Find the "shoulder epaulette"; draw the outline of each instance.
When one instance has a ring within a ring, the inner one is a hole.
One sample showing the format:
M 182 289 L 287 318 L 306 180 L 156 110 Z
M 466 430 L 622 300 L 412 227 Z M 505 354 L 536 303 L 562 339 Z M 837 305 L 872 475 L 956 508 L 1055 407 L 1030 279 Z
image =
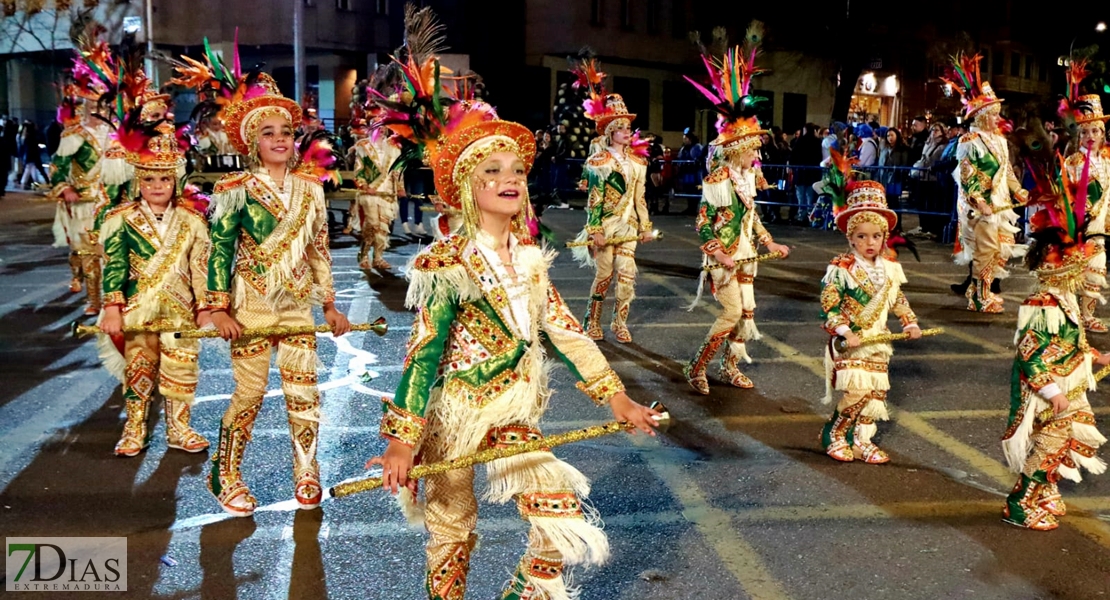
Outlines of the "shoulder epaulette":
M 634 153 L 632 154 L 628 154 L 629 159 L 634 163 L 646 166 L 647 164 L 647 158 Z
M 182 203 L 180 204 L 176 204 L 175 208 L 179 210 L 183 210 L 187 214 L 189 214 L 201 220 L 202 222 L 207 223 L 207 218 L 205 214 L 193 207 Z
M 712 184 L 721 182 L 730 179 L 730 172 L 727 166 L 723 166 L 714 170 L 704 181 L 705 184 Z
M 590 166 L 601 166 L 613 159 L 608 150 L 602 150 L 589 157 L 586 163 Z
M 1059 306 L 1059 302 L 1052 294 L 1045 292 L 1038 292 L 1025 299 L 1022 306 L 1043 307 L 1054 307 Z
M 217 182 L 214 187 L 213 192 L 215 194 L 221 193 L 238 186 L 243 185 L 250 176 L 249 172 L 236 172 L 222 176 Z
M 136 201 L 129 201 L 121 204 L 111 209 L 105 214 L 104 219 L 105 220 L 112 218 L 117 215 L 122 214 L 134 208 L 138 207 L 139 203 Z
M 413 264 L 414 268 L 420 271 L 435 271 L 462 264 L 461 254 L 467 239 L 457 235 L 452 235 L 434 242 L 418 254 Z
M 1065 164 L 1070 167 L 1077 167 L 1083 164 L 1086 159 L 1085 155 L 1081 152 L 1074 152 L 1065 159 Z
M 856 259 L 853 253 L 846 253 L 837 256 L 829 263 L 833 266 L 849 270 L 853 267 Z
M 968 132 L 960 136 L 959 143 L 965 143 L 970 142 L 976 140 L 979 136 L 979 132 Z

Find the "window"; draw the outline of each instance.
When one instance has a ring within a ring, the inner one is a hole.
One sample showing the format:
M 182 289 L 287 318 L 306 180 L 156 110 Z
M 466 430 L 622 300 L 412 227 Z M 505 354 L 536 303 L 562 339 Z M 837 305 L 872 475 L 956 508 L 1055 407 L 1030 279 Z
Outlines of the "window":
M 1025 59 L 1025 64 L 1024 75 L 1025 79 L 1032 79 L 1032 75 L 1034 58 L 1031 56 L 1027 56 Z
M 1004 73 L 1003 68 L 1004 54 L 1001 52 L 994 52 L 993 54 L 991 70 L 991 76 L 1000 76 Z
M 621 28 L 629 31 L 633 29 L 632 15 L 631 0 L 620 0 L 620 14 Z
M 671 13 L 672 37 L 679 39 L 685 39 L 688 37 L 686 4 L 686 0 L 671 0 Z
M 1010 75 L 1014 77 L 1020 76 L 1021 70 L 1022 55 L 1017 52 L 1011 52 L 1010 67 Z
M 658 34 L 660 30 L 660 17 L 659 13 L 660 9 L 660 0 L 647 0 L 647 30 L 649 34 Z
M 591 0 L 590 24 L 596 26 L 604 26 L 604 4 L 603 0 Z
M 351 0 L 336 0 L 336 7 L 337 11 L 347 12 L 351 11 Z
M 375 0 L 375 11 L 377 15 L 388 15 L 388 0 Z
M 662 105 L 663 111 L 663 118 L 662 131 L 681 131 L 688 127 L 694 126 L 699 99 L 697 93 L 692 86 L 683 81 L 664 81 Z

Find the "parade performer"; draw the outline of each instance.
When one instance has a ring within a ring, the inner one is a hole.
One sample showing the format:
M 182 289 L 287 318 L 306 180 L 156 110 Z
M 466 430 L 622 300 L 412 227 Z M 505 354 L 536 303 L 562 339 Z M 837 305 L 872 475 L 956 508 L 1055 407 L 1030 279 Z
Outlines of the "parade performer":
M 826 379 L 826 403 L 832 403 L 834 389 L 844 393 L 821 433 L 822 447 L 831 458 L 845 462 L 860 460 L 870 464 L 889 463 L 890 457 L 871 440 L 877 429 L 875 422 L 889 420 L 886 398 L 889 389 L 888 364 L 894 350 L 889 342 L 860 345 L 861 338 L 889 333 L 887 322 L 889 313 L 900 319 L 903 331 L 913 339 L 921 337 L 921 329 L 900 287 L 907 282 L 901 265 L 885 255 L 888 233 L 897 223 L 897 215 L 887 208 L 885 188 L 876 181 L 849 182 L 846 205 L 837 207 L 836 223 L 839 230 L 847 235 L 852 252 L 834 258 L 824 276 L 821 303 L 823 327 L 831 336 L 844 336 L 849 347 L 845 352 L 837 352 L 830 340 L 825 357 Z
M 1065 121 L 1073 121 L 1078 131 L 1079 150 L 1068 156 L 1065 165 L 1073 189 L 1068 192 L 1074 197 L 1079 195 L 1075 188 L 1085 176 L 1088 188 L 1086 193 L 1088 224 L 1085 234 L 1086 243 L 1091 247 L 1079 301 L 1084 327 L 1088 332 L 1106 333 L 1109 329 L 1094 313 L 1097 305 L 1106 303 L 1101 291 L 1107 286 L 1106 275 L 1107 269 L 1104 237 L 1107 233 L 1108 202 L 1103 198 L 1110 187 L 1110 149 L 1105 146 L 1105 122 L 1110 116 L 1104 116 L 1100 98 L 1098 94 L 1079 95 L 1079 86 L 1088 73 L 1086 59 L 1072 58 L 1067 72 L 1068 94 L 1061 108 L 1061 115 Z
M 236 516 L 250 516 L 258 504 L 241 477 L 240 465 L 266 389 L 271 358 L 275 347 L 290 428 L 296 501 L 302 509 L 317 508 L 322 496 L 316 457 L 320 407 L 316 367 L 316 335 L 305 334 L 239 339 L 242 327 L 313 326 L 312 305 L 322 305 L 325 319 L 337 337 L 351 328 L 345 316 L 336 309 L 332 281 L 325 198 L 321 181 L 332 157 L 330 148 L 302 147 L 300 156 L 294 146 L 294 131 L 300 122 L 301 109 L 296 102 L 281 95 L 274 80 L 265 73 L 240 73 L 237 48 L 233 69 L 209 53 L 206 65 L 186 58 L 188 66 L 178 66 L 180 76 L 175 82 L 192 88 L 217 87 L 233 143 L 240 154 L 250 157 L 253 170 L 225 176 L 214 186 L 207 301 L 214 323 L 225 339 L 231 339 L 232 370 L 236 386 L 221 424 L 219 442 L 211 466 L 209 488 L 225 511 Z
M 108 161 L 105 155 L 112 129 L 110 112 L 100 101 L 116 89 L 118 78 L 115 61 L 106 42 L 94 42 L 95 33 L 89 33 L 73 61 L 72 84 L 66 86 L 64 100 L 59 110 L 59 119 L 65 126 L 52 161 L 50 197 L 58 201 L 54 224 L 55 247 L 70 247 L 71 292 L 79 292 L 84 285 L 87 300 L 86 315 L 97 315 L 101 308 L 101 278 L 100 251 L 95 234 L 97 209 L 111 206 L 119 196 L 119 185 L 107 185 L 106 181 L 125 181 L 127 165 L 122 153 Z
M 406 480 L 415 458 L 421 465 L 468 455 L 482 448 L 507 446 L 543 438 L 538 425 L 551 396 L 543 340 L 548 341 L 578 381 L 578 387 L 600 406 L 608 405 L 616 417 L 650 434 L 652 411 L 633 402 L 593 341 L 588 338 L 552 284 L 547 273 L 554 256 L 538 247 L 528 231 L 527 173 L 535 154 L 534 136 L 525 126 L 497 119 L 490 105 L 457 100 L 437 83 L 438 59 L 425 49 L 410 47 L 403 62 L 413 99 L 410 104 L 386 103 L 381 123 L 402 125 L 394 130 L 412 132 L 432 168 L 441 200 L 464 215 L 459 232 L 419 252 L 407 273 L 410 281 L 406 304 L 418 310 L 396 395 L 385 399 L 380 433 L 390 441 L 384 454 L 366 465 L 382 464 L 385 487 L 398 491 L 410 518 L 418 518 L 412 502 L 416 482 Z M 584 504 L 590 484 L 579 471 L 545 450 L 488 462 L 486 500 L 500 503 L 515 501 L 530 530 L 527 549 L 502 598 L 565 600 L 575 596 L 562 578 L 565 566 L 600 563 L 607 559 L 610 547 L 593 510 Z M 425 478 L 423 520 L 428 532 L 426 589 L 430 599 L 464 599 L 471 552 L 476 548 L 478 508 L 474 488 L 474 469 L 467 467 Z M 408 40 L 427 39 L 410 33 Z
M 1038 288 L 1020 306 L 1015 342 L 1017 348 L 1012 370 L 1009 424 L 1001 442 L 1010 469 L 1021 475 L 1006 501 L 1004 516 L 1007 523 L 1039 531 L 1055 529 L 1066 508 L 1056 483 L 1062 478 L 1081 482 L 1081 467 L 1094 474 L 1104 473 L 1107 464 L 1095 455 L 1106 439 L 1098 430 L 1085 392 L 1095 390 L 1091 364 L 1110 365 L 1110 353 L 1102 354 L 1088 346 L 1077 292 L 1085 286 L 1085 270 L 1096 247 L 1085 245 L 1083 235 L 1087 186 L 1074 185 L 1065 167 L 1062 174 L 1063 185 L 1057 187 L 1055 173 L 1039 177 L 1033 198 L 1046 207 L 1031 216 L 1033 245 L 1025 261 L 1038 278 Z
M 943 79 L 960 93 L 965 109 L 965 119 L 973 122 L 970 131 L 961 137 L 957 147 L 957 167 L 954 176 L 958 184 L 958 200 L 959 236 L 955 263 L 963 265 L 972 264 L 972 284 L 967 288 L 968 310 L 987 313 L 1003 312 L 1003 298 L 991 290 L 992 281 L 1008 276 L 1005 266 L 1010 259 L 1023 256 L 1027 246 L 1015 244 L 1017 214 L 1012 208 L 1028 201 L 1028 192 L 1022 188 L 1013 171 L 1010 159 L 1007 139 L 1003 133 L 1000 99 L 996 97 L 989 83 L 982 80 L 979 70 L 980 55 L 968 56 L 961 54 L 956 56 Z
M 121 456 L 135 456 L 148 446 L 147 414 L 156 388 L 165 399 L 168 447 L 197 453 L 208 447 L 208 441 L 190 427 L 190 413 L 198 377 L 199 339 L 175 339 L 172 333 L 121 333 L 124 326 L 157 329 L 189 329 L 206 325 L 210 320 L 205 300 L 209 243 L 207 219 L 189 203 L 180 200 L 177 171 L 184 161 L 173 136 L 140 121 L 140 108 L 135 110 L 115 135 L 134 170 L 138 198 L 111 210 L 101 228 L 105 257 L 103 276 L 104 308 L 98 323 L 104 334 L 99 336 L 100 354 L 105 366 L 123 382 L 127 421 L 114 453 Z M 122 338 L 122 353 L 112 340 Z
M 631 124 L 636 115 L 629 113 L 621 95 L 605 93 L 603 85 L 604 74 L 598 70 L 596 59 L 583 59 L 576 71 L 576 87 L 587 86 L 589 98 L 584 102 L 585 115 L 596 123 L 597 133 L 604 138 L 605 148 L 591 155 L 584 164 L 587 183 L 587 224 L 575 241 L 581 242 L 590 241 L 591 245 L 575 247 L 572 253 L 581 266 L 594 265 L 596 270 L 585 320 L 586 334 L 593 340 L 603 340 L 601 316 L 606 294 L 616 274 L 616 299 L 611 326 L 617 340 L 622 343 L 630 343 L 632 338 L 627 326 L 627 319 L 634 292 L 636 275 L 635 250 L 638 242 L 652 241 L 652 227 L 645 199 L 647 164 L 645 158 L 629 151 L 633 136 Z M 638 240 L 612 243 L 608 240 L 638 236 Z
M 360 127 L 360 138 L 354 147 L 356 158 L 355 180 L 358 191 L 357 199 L 358 227 L 361 237 L 361 243 L 358 259 L 360 268 L 387 271 L 392 267 L 382 255 L 389 247 L 389 240 L 398 210 L 397 190 L 402 184 L 401 179 L 402 171 L 393 167 L 401 152 L 400 146 L 386 127 L 380 127 L 368 131 L 364 122 L 353 124 Z M 380 91 L 384 75 L 379 73 L 370 84 Z M 369 107 L 367 116 L 373 118 L 374 107 L 359 106 L 359 112 Z M 369 255 L 372 249 L 372 264 Z
M 764 131 L 755 115 L 757 100 L 749 95 L 752 76 L 760 72 L 753 63 L 762 39 L 762 25 L 757 21 L 748 30 L 744 46 L 731 48 L 719 59 L 703 54 L 703 60 L 709 72 L 712 90 L 690 81 L 712 101 L 719 113 L 717 124 L 718 137 L 710 144 L 721 157 L 716 167 L 702 183 L 702 194 L 696 226 L 702 242 L 703 266 L 697 297 L 690 309 L 700 300 L 705 280 L 710 277 L 711 291 L 724 308 L 710 329 L 706 339 L 684 371 L 688 382 L 699 394 L 710 394 L 706 374 L 708 364 L 721 346 L 727 344 L 721 363 L 721 377 L 735 387 L 752 388 L 754 383 L 739 370 L 739 360 L 751 361 L 746 349 L 746 341 L 761 339 L 754 320 L 755 301 L 753 288 L 757 263 L 736 264 L 737 260 L 756 258 L 758 246 L 766 246 L 769 251 L 789 256 L 789 248 L 775 242 L 762 224 L 755 202 L 756 194 L 766 183 L 759 168 L 755 164 Z

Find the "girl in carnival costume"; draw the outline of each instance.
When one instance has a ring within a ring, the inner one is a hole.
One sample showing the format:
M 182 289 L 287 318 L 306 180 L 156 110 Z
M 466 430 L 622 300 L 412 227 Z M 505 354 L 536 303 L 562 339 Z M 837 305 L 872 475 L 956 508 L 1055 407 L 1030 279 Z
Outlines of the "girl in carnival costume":
M 367 120 L 375 117 L 376 107 L 363 87 L 356 96 L 356 117 L 352 119 L 352 131 L 360 137 L 354 148 L 356 157 L 355 179 L 358 192 L 357 201 L 358 228 L 362 238 L 358 259 L 360 268 L 387 271 L 392 267 L 382 255 L 388 248 L 392 226 L 398 211 L 397 191 L 402 185 L 401 177 L 402 171 L 393 167 L 401 154 L 401 147 L 387 128 L 369 129 Z M 391 93 L 386 87 L 389 67 L 381 67 L 371 82 L 362 84 Z M 372 248 L 372 264 L 369 256 Z
M 755 384 L 739 370 L 739 360 L 751 362 L 745 343 L 761 338 L 754 320 L 754 285 L 757 263 L 737 264 L 737 261 L 756 257 L 759 245 L 788 257 L 790 251 L 787 246 L 775 243 L 761 221 L 754 199 L 758 191 L 768 186 L 756 164 L 763 131 L 755 114 L 760 99 L 750 95 L 751 78 L 762 71 L 753 64 L 763 37 L 762 23 L 755 21 L 748 29 L 744 45 L 728 49 L 720 59 L 703 53 L 702 58 L 710 76 L 711 90 L 688 78 L 693 85 L 713 102 L 719 113 L 717 124 L 718 137 L 710 143 L 714 160 L 713 169 L 702 185 L 702 196 L 696 226 L 702 241 L 703 262 L 697 297 L 689 310 L 700 300 L 706 278 L 710 279 L 711 290 L 724 309 L 711 327 L 706 339 L 684 371 L 688 383 L 700 394 L 710 394 L 705 369 L 722 344 L 728 343 L 721 361 L 721 377 L 735 387 L 750 388 Z
M 233 68 L 228 68 L 208 49 L 206 64 L 184 57 L 174 82 L 188 87 L 217 90 L 216 102 L 223 105 L 231 139 L 240 154 L 250 157 L 252 170 L 223 176 L 214 188 L 206 302 L 212 311 L 212 321 L 223 337 L 232 341 L 232 369 L 236 387 L 221 423 L 219 445 L 212 461 L 208 487 L 224 510 L 235 516 L 251 516 L 258 503 L 243 480 L 240 465 L 266 390 L 271 359 L 275 347 L 288 416 L 293 452 L 294 495 L 301 509 L 316 509 L 322 497 L 316 453 L 320 411 L 315 333 L 241 339 L 242 327 L 314 326 L 313 307 L 322 305 L 324 316 L 336 337 L 350 331 L 348 319 L 335 307 L 323 182 L 334 175 L 328 170 L 336 159 L 322 135 L 309 135 L 298 152 L 294 145 L 294 131 L 300 123 L 301 109 L 293 100 L 283 97 L 271 76 L 256 71 L 242 73 L 236 48 Z
M 101 228 L 105 259 L 103 274 L 104 307 L 98 323 L 104 334 L 99 336 L 100 355 L 106 367 L 123 382 L 127 421 L 114 453 L 121 456 L 135 456 L 148 446 L 147 414 L 156 388 L 165 399 L 167 446 L 189 452 L 202 452 L 210 444 L 188 424 L 198 378 L 199 339 L 177 339 L 170 333 L 122 333 L 122 328 L 139 326 L 155 329 L 187 329 L 208 325 L 211 316 L 205 303 L 209 239 L 204 207 L 180 196 L 178 172 L 185 161 L 174 134 L 159 127 L 160 121 L 145 123 L 140 116 L 142 108 L 133 109 L 116 134 L 116 141 L 134 170 L 133 189 L 136 199 L 109 211 Z
M 824 277 L 821 304 L 823 327 L 830 336 L 843 336 L 849 348 L 842 352 L 834 349 L 831 337 L 825 354 L 826 384 L 825 403 L 832 403 L 834 389 L 844 393 L 821 433 L 822 447 L 831 458 L 844 462 L 861 460 L 869 464 L 889 463 L 890 457 L 871 441 L 878 428 L 874 422 L 889 420 L 886 399 L 889 388 L 888 366 L 893 349 L 889 342 L 861 345 L 861 338 L 889 333 L 887 326 L 888 315 L 892 314 L 901 321 L 902 330 L 916 340 L 922 335 L 917 320 L 900 287 L 906 283 L 902 267 L 887 254 L 887 237 L 897 223 L 897 214 L 887 208 L 885 188 L 876 181 L 846 182 L 848 192 L 843 205 L 837 206 L 836 225 L 847 237 L 852 250 L 833 259 Z
M 1081 482 L 1081 467 L 1096 475 L 1106 471 L 1106 463 L 1095 455 L 1106 439 L 1098 430 L 1086 393 L 1095 389 L 1092 364 L 1110 365 L 1110 354 L 1102 354 L 1088 345 L 1078 293 L 1087 281 L 1085 272 L 1097 247 L 1087 243 L 1083 231 L 1089 227 L 1086 196 L 1089 182 L 1085 175 L 1072 182 L 1070 170 L 1047 144 L 1050 161 L 1025 160 L 1034 181 L 1033 201 L 1044 208 L 1031 216 L 1033 244 L 1025 263 L 1037 276 L 1038 288 L 1021 304 L 1015 338 L 1016 350 L 1011 381 L 1010 417 L 1002 443 L 1008 466 L 1020 475 L 1005 504 L 1004 519 L 1007 523 L 1039 531 L 1053 530 L 1067 511 L 1056 483 L 1062 478 Z M 1090 164 L 1080 170 L 1089 176 Z
M 498 119 L 491 105 L 462 101 L 442 88 L 436 41 L 426 30 L 435 26 L 429 10 L 408 12 L 408 56 L 402 63 L 408 104 L 379 99 L 384 109 L 378 122 L 415 141 L 433 170 L 440 200 L 463 216 L 459 231 L 419 252 L 408 271 L 410 284 L 406 303 L 418 310 L 395 397 L 385 399 L 380 433 L 390 441 L 384 455 L 368 462 L 383 465 L 384 486 L 398 492 L 410 519 L 422 518 L 430 536 L 427 546 L 427 594 L 430 599 L 463 599 L 471 554 L 476 545 L 477 505 L 472 467 L 427 477 L 422 515 L 413 509 L 415 482 L 406 479 L 415 460 L 425 464 L 465 456 L 483 448 L 508 446 L 542 438 L 538 425 L 551 395 L 545 363 L 544 341 L 548 341 L 579 382 L 578 387 L 600 406 L 608 405 L 615 417 L 651 434 L 652 411 L 632 401 L 624 392 L 624 386 L 570 312 L 547 276 L 554 254 L 541 250 L 529 233 L 530 208 L 526 175 L 535 154 L 534 134 L 522 125 Z M 483 498 L 500 503 L 515 501 L 522 517 L 531 524 L 527 549 L 502 598 L 565 600 L 574 596 L 562 577 L 566 565 L 603 563 L 610 548 L 594 511 L 583 503 L 590 485 L 581 473 L 546 450 L 494 461 L 486 465 L 489 487 Z
M 629 113 L 622 97 L 617 94 L 606 94 L 603 85 L 604 74 L 599 71 L 596 59 L 582 59 L 575 73 L 578 77 L 575 87 L 586 86 L 590 96 L 584 103 L 586 117 L 596 122 L 597 133 L 604 138 L 605 147 L 587 158 L 584 169 L 587 186 L 587 224 L 576 241 L 591 243 L 587 246 L 576 246 L 571 253 L 582 266 L 596 266 L 596 272 L 585 320 L 586 332 L 592 340 L 602 340 L 601 315 L 606 293 L 616 273 L 616 299 L 611 328 L 618 342 L 630 343 L 632 338 L 627 326 L 627 319 L 634 292 L 636 275 L 635 252 L 637 243 L 653 241 L 654 237 L 644 194 L 647 174 L 646 152 L 642 156 L 631 150 L 634 139 L 631 124 L 636 115 Z M 633 241 L 609 242 L 619 238 L 639 238 Z

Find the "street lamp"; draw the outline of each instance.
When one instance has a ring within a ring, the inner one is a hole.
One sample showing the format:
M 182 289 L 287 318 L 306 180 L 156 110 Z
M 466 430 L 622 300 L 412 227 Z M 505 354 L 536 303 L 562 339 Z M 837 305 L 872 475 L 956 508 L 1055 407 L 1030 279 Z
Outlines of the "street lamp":
M 1096 32 L 1100 33 L 1106 31 L 1107 27 L 1107 23 L 1101 21 L 1099 22 L 1098 22 L 1095 28 Z

